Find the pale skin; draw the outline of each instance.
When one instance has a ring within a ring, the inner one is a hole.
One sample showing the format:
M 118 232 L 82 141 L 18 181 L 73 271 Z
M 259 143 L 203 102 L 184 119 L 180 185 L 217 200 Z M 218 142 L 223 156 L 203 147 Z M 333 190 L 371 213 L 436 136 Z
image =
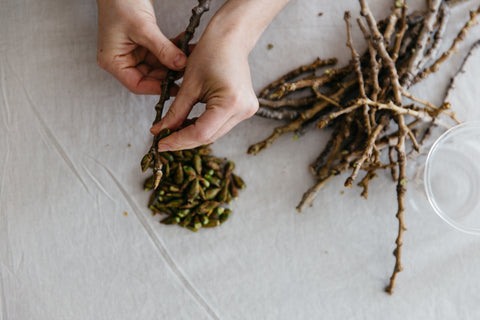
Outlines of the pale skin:
M 248 58 L 250 52 L 265 29 L 289 0 L 229 0 L 214 15 L 198 43 L 187 58 L 175 44 L 176 40 L 168 40 L 158 27 L 151 0 L 97 0 L 99 25 L 97 59 L 99 65 L 119 80 L 127 88 L 135 94 L 160 94 L 161 81 L 165 78 L 167 68 L 180 71 L 184 69 L 184 78 L 180 88 L 173 88 L 171 93 L 177 95 L 164 118 L 150 129 L 153 135 L 166 128 L 174 130 L 180 127 L 196 103 L 201 102 L 206 103 L 206 110 L 194 123 L 161 140 L 158 146 L 159 151 L 187 149 L 210 143 L 224 135 L 240 122 L 252 116 L 258 110 L 258 102 L 252 86 Z

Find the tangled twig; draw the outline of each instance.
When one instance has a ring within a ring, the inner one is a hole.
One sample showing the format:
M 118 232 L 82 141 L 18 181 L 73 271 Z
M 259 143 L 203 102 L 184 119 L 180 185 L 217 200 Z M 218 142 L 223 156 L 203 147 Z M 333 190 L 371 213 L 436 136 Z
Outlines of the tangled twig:
M 332 178 L 348 170 L 353 170 L 344 185 L 351 187 L 361 171 L 365 172 L 358 185 L 363 188 L 362 196 L 367 198 L 370 181 L 375 178 L 377 170 L 390 170 L 393 179 L 396 183 L 398 231 L 394 253 L 395 266 L 385 291 L 393 293 L 398 273 L 403 269 L 402 262 L 403 235 L 406 230 L 405 217 L 405 200 L 408 182 L 406 171 L 408 154 L 419 150 L 423 142 L 430 134 L 433 125 L 446 123 L 441 119 L 442 115 L 459 122 L 448 103 L 437 106 L 408 92 L 409 87 L 422 80 L 432 73 L 457 50 L 460 42 L 465 39 L 467 33 L 476 23 L 480 8 L 470 13 L 470 18 L 448 49 L 437 57 L 453 0 L 427 0 L 428 11 L 408 13 L 406 1 L 395 1 L 391 13 L 385 20 L 376 21 L 366 1 L 360 0 L 362 18 L 356 19 L 368 46 L 368 50 L 361 55 L 356 51 L 352 39 L 350 13 L 346 12 L 344 17 L 347 30 L 347 45 L 351 53 L 351 63 L 344 67 L 326 70 L 318 76 L 312 73 L 320 67 L 318 58 L 313 64 L 296 69 L 266 87 L 260 94 L 261 107 L 277 111 L 278 117 L 263 110 L 258 112 L 264 116 L 289 121 L 288 123 L 275 128 L 271 136 L 251 146 L 248 150 L 248 154 L 256 154 L 272 145 L 282 135 L 289 132 L 296 132 L 313 120 L 317 121 L 317 129 L 333 128 L 327 143 L 315 161 L 309 167 L 316 179 L 315 184 L 305 192 L 297 207 L 299 212 L 312 203 L 319 190 Z M 302 98 L 295 96 L 301 90 Z M 387 130 L 395 125 L 396 130 Z M 409 100 L 409 104 L 404 103 L 405 98 Z M 380 156 L 382 152 L 386 153 L 385 157 Z

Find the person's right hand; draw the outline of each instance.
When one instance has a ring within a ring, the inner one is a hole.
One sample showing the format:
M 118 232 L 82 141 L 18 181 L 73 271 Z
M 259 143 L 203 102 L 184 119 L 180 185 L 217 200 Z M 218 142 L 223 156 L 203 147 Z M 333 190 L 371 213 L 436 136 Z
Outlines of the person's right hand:
M 98 37 L 97 60 L 99 66 L 113 75 L 127 88 L 135 94 L 161 94 L 161 82 L 164 78 L 168 69 L 181 70 L 185 67 L 187 57 L 174 43 L 164 36 L 157 25 L 153 7 L 151 0 L 97 0 L 98 10 Z

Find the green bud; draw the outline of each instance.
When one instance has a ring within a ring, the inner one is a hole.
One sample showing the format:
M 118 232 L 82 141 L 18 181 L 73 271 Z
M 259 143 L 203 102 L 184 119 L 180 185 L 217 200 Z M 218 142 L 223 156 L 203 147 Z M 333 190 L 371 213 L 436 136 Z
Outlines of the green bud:
M 209 228 L 216 227 L 220 225 L 220 221 L 217 219 L 209 219 L 209 222 L 208 223 L 203 225 L 204 228 Z
M 204 178 L 212 184 L 218 187 L 220 186 L 221 182 L 219 178 L 218 177 L 214 177 L 211 175 L 207 174 L 203 176 L 205 177 Z
M 199 229 L 202 227 L 202 222 L 200 220 L 199 216 L 195 216 L 194 220 L 193 227 L 198 230 Z
M 171 134 L 171 130 L 169 129 L 164 129 L 156 136 L 160 139 L 162 139 L 170 135 Z
M 202 225 L 207 225 L 209 223 L 209 219 L 208 216 L 204 215 L 201 217 L 201 221 Z
M 229 192 L 228 190 L 228 186 L 226 185 L 224 185 L 220 191 L 217 197 L 217 200 L 221 202 L 227 202 Z
M 213 189 L 208 189 L 205 193 L 206 198 L 209 200 L 211 200 L 215 198 L 221 189 L 219 188 L 211 188 Z
M 177 166 L 177 168 L 175 172 L 174 180 L 175 184 L 180 185 L 183 183 L 184 179 L 184 171 L 181 166 Z
M 200 188 L 199 180 L 196 177 L 190 184 L 190 185 L 187 192 L 187 200 L 190 202 L 194 200 L 199 196 Z
M 141 166 L 142 172 L 144 172 L 149 168 L 151 163 L 153 159 L 153 155 L 151 153 L 147 153 L 142 159 L 141 162 Z
M 179 192 L 181 191 L 179 187 L 175 186 L 171 185 L 173 186 L 169 186 L 168 189 L 168 191 L 173 192 Z
M 207 180 L 201 177 L 199 178 L 201 185 L 205 188 L 209 188 L 210 186 L 210 182 Z
M 196 176 L 196 171 L 192 167 L 185 165 L 184 164 L 183 169 L 186 175 L 190 177 L 192 176 Z
M 176 199 L 171 201 L 166 204 L 166 207 L 173 208 L 179 208 L 183 203 L 183 199 Z
M 229 218 L 230 214 L 229 212 L 225 211 L 224 213 L 220 215 L 219 220 L 220 224 L 222 224 Z
M 193 164 L 196 171 L 198 175 L 200 175 L 202 171 L 202 161 L 200 155 L 196 154 L 195 155 L 193 158 Z
M 151 176 L 145 180 L 144 183 L 143 187 L 145 191 L 152 190 L 154 186 L 154 176 Z
M 168 161 L 166 162 L 172 162 L 174 161 L 174 157 L 168 152 L 162 152 L 161 154 L 160 152 L 160 157 L 162 157 Z
M 213 151 L 210 148 L 206 147 L 200 147 L 195 151 L 200 155 L 207 155 L 211 153 Z
M 207 161 L 205 164 L 207 167 L 215 171 L 220 170 L 220 166 L 217 162 L 213 161 L 209 160 L 211 161 Z M 213 173 L 212 174 L 213 176 Z
M 226 177 L 230 176 L 235 168 L 235 163 L 232 161 L 227 161 L 227 162 L 225 166 L 225 175 Z
M 238 188 L 236 187 L 234 182 L 232 180 L 229 184 L 229 190 L 231 194 L 233 197 L 234 198 L 238 198 L 239 194 Z
M 184 156 L 182 150 L 178 150 L 176 151 L 172 151 L 172 153 L 174 156 L 176 160 L 180 161 L 184 159 Z
M 160 221 L 160 223 L 168 225 L 176 224 L 180 222 L 180 218 L 177 216 L 171 215 L 173 216 L 169 216 Z
M 236 187 L 240 189 L 244 189 L 246 186 L 246 185 L 242 178 L 234 174 L 232 174 L 233 183 L 234 183 Z
M 179 217 L 183 218 L 187 216 L 191 212 L 190 209 L 182 209 L 178 211 L 177 214 Z

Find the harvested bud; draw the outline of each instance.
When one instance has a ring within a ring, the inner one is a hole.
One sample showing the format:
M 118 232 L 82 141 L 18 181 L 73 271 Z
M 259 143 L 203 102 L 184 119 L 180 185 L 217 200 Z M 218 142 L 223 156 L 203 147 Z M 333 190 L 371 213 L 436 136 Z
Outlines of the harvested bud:
M 200 155 L 207 155 L 211 153 L 213 151 L 210 148 L 206 147 L 200 147 L 195 151 Z
M 233 197 L 232 196 L 231 192 L 229 190 L 227 193 L 226 203 L 229 204 L 231 203 Z
M 189 161 L 193 159 L 194 155 L 192 151 L 190 150 L 183 150 L 184 161 Z
M 171 201 L 166 204 L 166 207 L 173 208 L 179 208 L 183 203 L 183 199 L 176 199 Z
M 220 166 L 217 162 L 211 161 L 209 161 L 205 163 L 206 166 L 211 169 L 215 171 L 216 171 L 220 170 Z
M 187 216 L 191 212 L 190 209 L 182 209 L 178 211 L 177 214 L 179 217 L 183 218 Z
M 198 201 L 193 201 L 188 203 L 187 203 L 181 206 L 180 208 L 183 209 L 191 209 L 196 207 L 199 203 Z
M 219 193 L 217 197 L 217 200 L 221 202 L 227 202 L 228 195 L 229 193 L 228 189 L 228 185 L 224 185 Z
M 205 194 L 205 190 L 201 187 L 199 189 L 199 195 L 202 200 L 206 201 L 207 199 Z
M 188 202 L 192 202 L 194 200 L 199 196 L 200 189 L 200 184 L 198 178 L 196 178 L 190 183 L 190 187 L 188 188 L 187 195 L 187 200 Z
M 204 178 L 212 184 L 218 187 L 220 186 L 221 182 L 219 178 L 218 177 L 214 177 L 208 174 L 207 174 L 203 176 L 205 177 Z
M 160 162 L 164 165 L 168 164 L 169 162 L 163 155 L 159 155 Z
M 230 181 L 229 186 L 229 190 L 233 198 L 238 198 L 239 193 L 238 189 L 235 185 L 233 181 Z
M 202 222 L 200 220 L 199 216 L 195 216 L 194 220 L 193 227 L 198 230 L 199 229 L 202 227 Z
M 188 177 L 196 176 L 196 170 L 191 167 L 186 165 L 182 167 L 184 168 L 183 169 L 185 173 Z
M 206 198 L 207 200 L 211 200 L 215 198 L 221 189 L 219 188 L 211 188 L 213 189 L 208 189 L 205 193 Z
M 159 154 L 161 155 L 160 156 L 167 160 L 168 162 L 172 162 L 174 161 L 174 157 L 168 152 L 163 152 Z
M 151 176 L 144 181 L 144 185 L 143 186 L 144 190 L 149 191 L 147 190 L 152 190 L 154 186 L 154 176 Z
M 180 226 L 185 227 L 190 224 L 192 217 L 192 215 L 187 215 L 187 216 L 183 218 L 179 224 Z
M 238 189 L 243 189 L 247 186 L 246 185 L 242 178 L 234 174 L 232 174 L 232 176 L 233 182 Z
M 220 215 L 219 220 L 220 224 L 224 223 L 229 217 L 230 216 L 230 212 L 225 211 L 224 213 Z
M 163 167 L 163 172 L 165 177 L 168 177 L 170 174 L 170 163 L 167 162 Z
M 165 224 L 167 225 L 176 224 L 180 222 L 180 218 L 177 216 L 172 215 L 170 216 L 169 216 L 160 221 L 160 223 Z
M 204 178 L 203 177 L 199 177 L 200 182 L 203 187 L 205 188 L 209 188 L 210 186 L 210 182 Z
M 207 225 L 209 223 L 209 219 L 208 216 L 203 215 L 202 217 L 201 215 L 201 221 L 202 225 Z
M 156 136 L 160 139 L 162 139 L 170 135 L 171 134 L 171 130 L 169 129 L 164 129 Z
M 182 150 L 177 150 L 179 151 L 172 151 L 172 152 L 174 156 L 177 161 L 181 161 L 185 158 L 184 157 Z
M 176 186 L 172 186 L 174 185 L 170 186 L 169 186 L 168 190 L 172 192 L 179 192 L 181 191 L 180 188 L 179 188 Z
M 217 219 L 209 219 L 209 222 L 208 223 L 203 225 L 204 228 L 209 228 L 216 227 L 220 225 L 220 221 Z
M 202 163 L 200 155 L 196 154 L 193 159 L 193 164 L 196 171 L 198 175 L 201 175 L 202 169 Z
M 166 192 L 165 197 L 172 198 L 180 198 L 184 195 L 180 192 L 170 192 L 172 193 L 167 193 Z
M 227 161 L 227 162 L 225 166 L 225 177 L 229 177 L 232 173 L 235 167 L 235 163 L 231 161 Z
M 149 168 L 151 163 L 153 159 L 153 157 L 152 153 L 148 153 L 142 158 L 141 162 L 141 166 L 142 172 L 144 172 Z
M 222 171 L 221 170 L 215 171 L 214 175 L 218 178 L 218 179 L 223 180 L 225 176 L 224 175 Z
M 177 168 L 175 172 L 174 180 L 175 184 L 180 185 L 183 183 L 184 179 L 184 171 L 182 167 L 181 166 L 177 166 Z
M 159 186 L 161 179 L 163 175 L 162 171 L 160 170 L 155 171 L 154 169 L 154 180 L 153 189 L 157 189 L 158 185 Z
M 207 214 L 212 212 L 220 203 L 216 201 L 207 201 L 198 206 L 197 211 L 198 209 L 198 213 L 203 214 Z

